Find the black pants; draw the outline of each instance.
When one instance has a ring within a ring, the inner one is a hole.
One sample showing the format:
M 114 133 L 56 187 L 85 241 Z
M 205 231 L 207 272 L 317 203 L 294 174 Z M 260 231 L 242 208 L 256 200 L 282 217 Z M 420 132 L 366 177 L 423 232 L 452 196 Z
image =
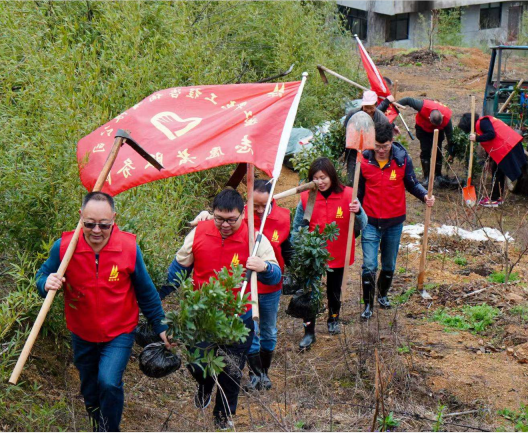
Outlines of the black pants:
M 493 174 L 491 200 L 497 200 L 503 196 L 505 185 L 505 176 L 504 172 L 500 169 L 495 161 L 491 159 L 491 169 Z
M 331 321 L 334 314 L 339 316 L 341 305 L 341 288 L 344 271 L 344 268 L 335 268 L 328 272 L 327 273 L 327 295 L 328 307 L 329 313 L 328 320 Z M 315 318 L 313 316 L 312 318 L 304 319 L 304 322 L 315 322 Z
M 235 414 L 237 407 L 243 368 L 254 336 L 254 324 L 251 311 L 244 316 L 244 325 L 251 331 L 245 340 L 233 345 L 223 346 L 216 346 L 215 351 L 225 357 L 224 361 L 226 364 L 223 371 L 217 376 L 218 384 L 223 389 L 217 389 L 214 408 L 213 415 L 219 417 L 228 417 Z M 215 382 L 214 378 L 210 376 L 204 377 L 202 368 L 195 364 L 191 364 L 187 367 L 198 384 L 204 386 L 207 393 L 212 392 Z M 202 351 L 213 346 L 209 343 L 200 343 L 198 346 Z
M 423 160 L 430 161 L 432 152 L 433 142 L 434 133 L 426 131 L 418 125 L 416 125 L 416 135 L 420 143 L 420 159 Z M 437 153 L 436 163 L 435 170 L 435 176 L 441 176 L 442 163 L 443 159 L 442 154 L 442 143 L 444 139 L 445 135 L 443 130 L 440 130 L 439 133 Z

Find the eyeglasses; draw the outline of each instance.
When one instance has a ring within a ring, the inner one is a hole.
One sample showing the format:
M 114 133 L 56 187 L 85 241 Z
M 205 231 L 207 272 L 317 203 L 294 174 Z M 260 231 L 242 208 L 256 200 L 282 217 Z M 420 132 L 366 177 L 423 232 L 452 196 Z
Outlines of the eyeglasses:
M 390 150 L 391 146 L 391 144 L 387 144 L 389 145 L 385 145 L 381 146 L 375 145 L 375 150 L 380 151 L 386 151 Z
M 236 224 L 236 223 L 239 219 L 241 215 L 240 213 L 239 216 L 236 218 L 231 218 L 225 219 L 219 216 L 215 215 L 214 216 L 214 220 L 217 224 L 221 225 L 225 222 L 231 226 Z
M 102 230 L 108 230 L 112 227 L 113 223 L 114 222 L 108 223 L 101 223 L 89 222 L 83 221 L 83 224 L 85 228 L 90 229 L 94 229 L 97 225 Z

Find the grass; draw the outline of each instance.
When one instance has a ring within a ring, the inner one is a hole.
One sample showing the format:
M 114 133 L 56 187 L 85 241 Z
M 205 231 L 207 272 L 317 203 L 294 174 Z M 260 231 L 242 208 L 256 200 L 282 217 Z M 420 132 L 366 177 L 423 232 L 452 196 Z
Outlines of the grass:
M 445 326 L 447 330 L 456 330 L 469 331 L 475 333 L 480 333 L 485 331 L 495 320 L 500 313 L 499 309 L 485 304 L 480 305 L 463 307 L 459 314 L 450 314 L 447 309 L 437 309 L 432 315 L 431 320 L 440 323 Z
M 510 311 L 511 314 L 520 317 L 522 321 L 528 322 L 528 304 L 524 305 L 520 305 L 513 307 Z
M 497 411 L 499 415 L 506 419 L 510 421 L 514 424 L 514 431 L 519 432 L 528 432 L 528 405 L 521 405 L 520 410 L 518 411 L 514 411 L 507 409 Z
M 488 281 L 495 283 L 505 283 L 505 276 L 506 278 L 505 272 L 501 271 L 497 271 L 499 272 L 494 272 L 488 276 Z M 509 277 L 509 282 L 519 281 L 519 276 L 517 272 L 512 272 Z
M 397 352 L 400 354 L 405 354 L 410 353 L 410 347 L 406 345 L 403 345 L 397 348 Z
M 418 289 L 414 288 L 411 288 L 404 292 L 404 293 L 394 297 L 393 302 L 394 304 L 399 305 L 405 304 L 416 291 Z
M 467 266 L 468 261 L 467 260 L 466 258 L 458 253 L 457 254 L 454 259 L 454 263 L 460 266 Z

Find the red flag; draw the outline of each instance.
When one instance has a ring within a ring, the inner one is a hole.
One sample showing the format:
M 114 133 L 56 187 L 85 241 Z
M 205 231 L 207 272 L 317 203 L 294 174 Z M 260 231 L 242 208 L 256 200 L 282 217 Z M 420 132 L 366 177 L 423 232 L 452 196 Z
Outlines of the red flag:
M 363 65 L 367 74 L 371 89 L 378 95 L 378 104 L 382 102 L 381 95 L 385 98 L 391 94 L 387 84 L 366 50 L 363 45 L 360 39 L 356 36 Z M 393 123 L 398 114 L 393 106 L 389 106 L 385 113 L 386 116 L 391 123 Z
M 278 159 L 279 144 L 290 109 L 294 104 L 301 82 L 215 85 L 170 88 L 154 93 L 79 141 L 77 151 L 81 181 L 88 190 L 92 189 L 111 148 L 118 129 L 129 130 L 132 138 L 163 165 L 166 169 L 158 171 L 131 148 L 125 145 L 121 149 L 103 189 L 107 194 L 116 195 L 130 188 L 159 179 L 190 173 L 232 163 L 251 163 L 271 176 Z

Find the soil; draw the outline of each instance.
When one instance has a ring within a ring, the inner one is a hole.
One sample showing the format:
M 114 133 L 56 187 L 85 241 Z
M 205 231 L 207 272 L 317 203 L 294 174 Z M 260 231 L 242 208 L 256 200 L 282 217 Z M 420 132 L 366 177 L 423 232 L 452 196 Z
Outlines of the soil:
M 511 430 L 515 426 L 497 414 L 500 409 L 517 410 L 528 401 L 528 322 L 512 312 L 515 306 L 528 306 L 527 257 L 523 258 L 515 269 L 520 278 L 513 283 L 499 284 L 488 281 L 489 274 L 502 269 L 503 243 L 472 242 L 452 237 L 433 235 L 429 238 L 426 287 L 433 299 L 427 301 L 414 291 L 406 302 L 403 295 L 415 286 L 419 263 L 419 249 L 406 248 L 409 243 L 422 242 L 404 235 L 391 295 L 393 308 L 389 310 L 376 309 L 372 320 L 365 324 L 358 319 L 362 310 L 360 282 L 361 244 L 356 244 L 356 257 L 342 307 L 342 333 L 336 337 L 328 334 L 324 315 L 318 320 L 316 328 L 317 341 L 310 352 L 298 353 L 298 344 L 303 334 L 302 322 L 284 314 L 290 298 L 285 295 L 281 301 L 278 320 L 278 344 L 270 374 L 273 390 L 254 394 L 241 393 L 235 424 L 237 430 L 277 431 L 282 430 L 370 430 L 376 403 L 376 364 L 384 386 L 379 390 L 385 407 L 379 407 L 379 417 L 392 411 L 399 424 L 389 430 L 415 431 L 432 430 L 441 410 L 445 416 L 439 428 L 444 431 Z M 481 106 L 490 55 L 474 48 L 444 47 L 442 55 L 430 60 L 424 52 L 406 53 L 388 48 L 373 48 L 372 53 L 383 75 L 398 81 L 398 98 L 408 96 L 437 99 L 453 109 L 455 125 L 463 112 L 469 111 L 470 94 L 477 96 L 477 106 Z M 128 431 L 177 431 L 213 430 L 211 409 L 197 410 L 193 403 L 195 384 L 185 368 L 163 379 L 149 379 L 139 371 L 137 358 L 140 349 L 136 347 L 125 375 L 126 402 L 121 429 Z M 479 221 L 485 226 L 498 227 L 500 223 L 516 237 L 528 204 L 525 197 L 509 195 L 502 210 L 478 208 L 474 212 L 463 207 L 461 191 L 434 191 L 437 201 L 433 213 L 432 225 L 450 224 L 470 229 L 480 228 Z M 480 305 L 485 303 L 499 309 L 500 314 L 490 327 L 480 333 L 450 329 L 432 320 L 433 312 L 443 308 L 454 314 L 466 305 Z M 61 372 L 63 380 L 49 374 L 42 385 L 69 395 L 77 423 L 70 422 L 69 429 L 88 429 L 78 391 L 79 381 L 70 357 Z M 407 224 L 423 223 L 424 206 L 412 196 L 408 196 Z M 298 174 L 284 167 L 276 189 L 278 193 L 299 184 Z M 32 363 L 30 370 L 41 377 L 47 357 Z M 419 162 L 419 142 L 408 140 L 411 157 Z M 465 169 L 457 162 L 447 173 L 465 178 Z M 410 128 L 414 130 L 414 112 L 409 108 L 403 112 Z M 294 196 L 279 203 L 294 210 L 299 198 Z M 454 260 L 462 256 L 468 263 L 459 265 Z M 35 351 L 38 358 L 45 349 Z M 476 192 L 484 193 L 480 184 Z

